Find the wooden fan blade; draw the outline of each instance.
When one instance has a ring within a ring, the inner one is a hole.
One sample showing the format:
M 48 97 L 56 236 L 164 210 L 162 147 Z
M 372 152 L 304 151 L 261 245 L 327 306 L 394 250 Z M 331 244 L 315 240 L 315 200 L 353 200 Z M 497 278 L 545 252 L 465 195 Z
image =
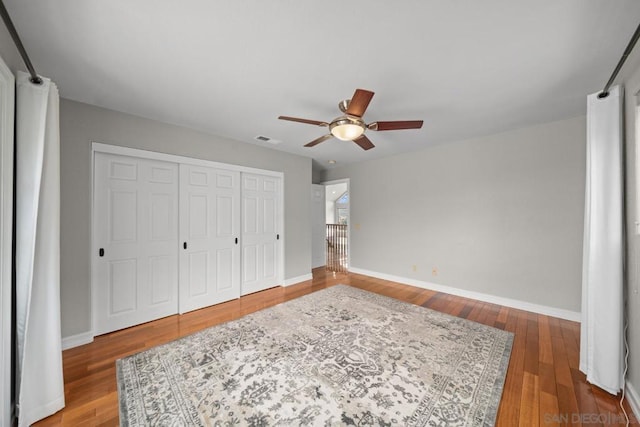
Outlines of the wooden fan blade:
M 358 138 L 352 141 L 359 145 L 362 149 L 367 150 L 368 150 L 375 147 L 373 143 L 364 135 L 363 135 Z
M 329 126 L 329 123 L 320 121 L 292 117 L 286 116 L 279 116 L 278 119 L 283 120 L 291 121 L 320 126 L 324 127 Z
M 369 124 L 367 127 L 372 130 L 377 131 L 397 130 L 410 129 L 420 129 L 423 125 L 423 120 L 418 120 L 416 121 L 380 121 Z
M 314 140 L 309 143 L 304 145 L 306 147 L 312 147 L 333 137 L 333 135 L 332 134 L 329 134 L 322 136 Z
M 362 117 L 364 114 L 371 100 L 374 95 L 374 92 L 369 91 L 361 89 L 357 89 L 354 94 L 349 103 L 346 112 L 346 114 L 357 117 Z

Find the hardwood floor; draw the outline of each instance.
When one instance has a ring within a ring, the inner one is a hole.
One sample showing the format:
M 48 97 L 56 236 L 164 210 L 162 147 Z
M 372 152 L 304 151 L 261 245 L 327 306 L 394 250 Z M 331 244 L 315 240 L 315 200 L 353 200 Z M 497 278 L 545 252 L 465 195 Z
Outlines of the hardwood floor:
M 551 426 L 567 425 L 600 426 L 624 425 L 624 418 L 615 398 L 586 382 L 585 377 L 578 369 L 579 351 L 579 324 L 547 316 L 422 289 L 351 273 L 334 275 L 322 269 L 315 269 L 313 280 L 285 288 L 275 288 L 180 316 L 176 315 L 134 327 L 97 337 L 93 343 L 63 352 L 66 405 L 65 409 L 35 425 L 40 426 L 107 426 L 118 425 L 118 399 L 116 381 L 115 360 L 203 329 L 285 301 L 341 283 L 367 290 L 513 332 L 515 336 L 513 348 L 496 425 L 509 427 L 534 425 Z M 625 405 L 630 416 L 632 425 L 638 425 L 628 405 Z

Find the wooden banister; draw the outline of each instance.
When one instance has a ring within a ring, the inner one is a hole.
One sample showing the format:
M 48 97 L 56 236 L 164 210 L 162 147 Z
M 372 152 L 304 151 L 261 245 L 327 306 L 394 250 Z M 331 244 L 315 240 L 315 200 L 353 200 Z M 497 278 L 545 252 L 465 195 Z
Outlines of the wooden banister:
M 348 267 L 347 262 L 348 256 L 348 249 L 347 245 L 348 241 L 348 225 L 344 224 L 326 224 L 326 241 L 327 239 L 326 251 L 327 269 L 336 272 L 346 272 Z

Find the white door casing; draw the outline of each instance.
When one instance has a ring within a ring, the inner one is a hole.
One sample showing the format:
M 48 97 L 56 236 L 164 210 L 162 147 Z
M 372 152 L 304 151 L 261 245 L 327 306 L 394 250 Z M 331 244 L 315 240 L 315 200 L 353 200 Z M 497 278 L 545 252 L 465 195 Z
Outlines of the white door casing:
M 279 207 L 282 190 L 281 179 L 277 177 L 246 173 L 242 173 L 242 296 L 278 285 L 279 279 L 279 271 L 278 271 L 281 240 L 282 236 L 279 228 L 281 212 Z
M 326 222 L 325 215 L 326 211 L 325 200 L 326 198 L 324 185 L 313 184 L 311 189 L 312 217 L 312 269 L 326 265 Z
M 180 239 L 181 243 L 180 258 L 180 296 L 179 312 L 183 313 L 240 297 L 240 172 L 223 169 L 181 164 L 180 169 Z
M 100 153 L 96 153 L 94 169 L 94 265 L 95 272 L 94 303 L 94 334 L 101 334 L 177 313 L 178 307 L 177 289 L 178 281 L 178 166 L 173 163 Z

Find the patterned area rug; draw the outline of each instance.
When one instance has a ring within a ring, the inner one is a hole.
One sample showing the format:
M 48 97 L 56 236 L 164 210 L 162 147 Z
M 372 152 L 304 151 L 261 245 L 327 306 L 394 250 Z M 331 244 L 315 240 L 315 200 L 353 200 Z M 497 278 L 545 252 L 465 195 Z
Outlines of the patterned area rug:
M 127 426 L 158 425 L 167 426 L 230 425 L 277 426 L 301 425 L 330 426 L 336 425 L 480 426 L 493 425 L 500 400 L 513 340 L 511 333 L 347 286 L 339 285 L 240 318 L 117 361 L 121 424 Z

